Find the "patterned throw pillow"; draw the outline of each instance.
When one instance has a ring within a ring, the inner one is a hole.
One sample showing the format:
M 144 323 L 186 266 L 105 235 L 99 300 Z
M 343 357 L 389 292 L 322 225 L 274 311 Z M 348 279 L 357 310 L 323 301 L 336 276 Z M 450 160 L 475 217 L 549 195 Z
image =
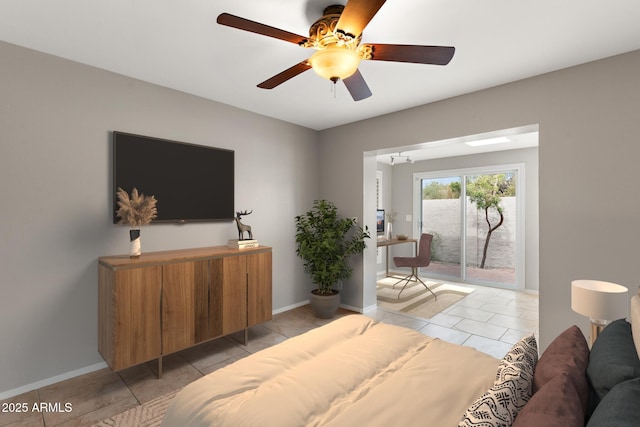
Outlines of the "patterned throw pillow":
M 530 367 L 532 371 L 534 370 L 538 360 L 538 353 L 537 342 L 534 335 L 532 334 L 523 338 L 512 347 L 503 358 L 499 364 L 510 362 L 512 363 L 521 362 L 525 363 L 525 366 Z
M 470 427 L 474 426 L 491 427 L 509 427 L 514 421 L 520 410 L 525 406 L 532 394 L 533 380 L 533 375 L 538 356 L 537 343 L 533 334 L 517 342 L 500 362 L 497 371 L 496 380 L 491 388 L 470 406 L 459 423 L 459 427 Z

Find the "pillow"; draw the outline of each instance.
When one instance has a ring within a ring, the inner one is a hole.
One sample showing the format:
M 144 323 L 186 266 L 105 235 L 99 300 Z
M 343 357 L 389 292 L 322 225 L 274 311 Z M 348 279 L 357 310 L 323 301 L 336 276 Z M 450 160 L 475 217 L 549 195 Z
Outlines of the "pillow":
M 534 335 L 532 334 L 523 338 L 513 345 L 511 349 L 504 356 L 499 365 L 504 365 L 502 364 L 520 362 L 525 363 L 524 368 L 531 368 L 532 375 L 538 361 L 538 353 L 537 342 Z
M 639 295 L 636 295 L 631 298 L 631 306 L 630 313 L 632 329 L 632 334 L 635 346 L 639 357 L 640 357 L 640 288 L 639 290 Z
M 640 378 L 635 379 L 620 383 L 611 389 L 602 400 L 589 420 L 586 427 L 637 427 L 640 419 L 640 404 Z
M 633 340 L 630 324 L 624 319 L 619 319 L 607 325 L 597 338 L 593 345 L 587 370 L 587 376 L 593 391 L 592 395 L 593 399 L 590 405 L 590 412 L 592 412 L 609 391 L 618 384 L 627 380 L 640 377 L 640 361 Z
M 584 411 L 582 406 L 581 399 L 569 375 L 565 372 L 555 377 L 549 381 L 533 395 L 529 401 L 516 417 L 513 427 L 584 427 Z
M 586 376 L 586 371 L 589 360 L 589 348 L 585 338 L 580 329 L 574 325 L 563 332 L 551 343 L 541 356 L 535 368 L 533 390 L 534 394 L 538 392 L 548 382 L 557 376 L 566 373 L 572 381 L 576 391 L 580 397 L 580 400 L 583 411 L 583 415 L 586 414 L 589 404 L 589 386 Z
M 492 387 L 472 404 L 465 413 L 458 427 L 478 426 L 489 427 L 507 427 L 511 426 L 518 413 L 526 404 L 531 396 L 533 383 L 533 375 L 537 358 L 537 344 L 534 336 L 531 335 L 522 339 L 512 347 L 499 364 L 496 375 L 496 379 Z

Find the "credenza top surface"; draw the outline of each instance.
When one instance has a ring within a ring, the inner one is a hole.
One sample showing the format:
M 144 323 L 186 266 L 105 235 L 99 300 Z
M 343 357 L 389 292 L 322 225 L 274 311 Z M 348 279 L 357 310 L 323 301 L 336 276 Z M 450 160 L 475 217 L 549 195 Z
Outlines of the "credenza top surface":
M 266 246 L 260 246 L 252 248 L 239 249 L 231 248 L 227 246 L 214 246 L 210 247 L 194 248 L 143 253 L 138 258 L 132 258 L 128 255 L 103 256 L 98 259 L 99 264 L 112 269 L 142 267 L 159 264 L 213 258 L 243 255 L 254 253 L 270 252 L 272 247 Z

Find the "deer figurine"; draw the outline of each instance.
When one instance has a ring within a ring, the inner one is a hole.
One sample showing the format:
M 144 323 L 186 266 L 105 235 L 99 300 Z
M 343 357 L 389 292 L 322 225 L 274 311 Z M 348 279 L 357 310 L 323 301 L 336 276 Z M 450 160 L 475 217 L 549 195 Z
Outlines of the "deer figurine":
M 252 233 L 250 225 L 246 225 L 241 222 L 241 217 L 251 214 L 252 210 L 248 212 L 246 210 L 244 211 L 236 212 L 236 216 L 234 219 L 237 225 L 238 231 L 238 240 L 244 240 L 244 234 L 245 230 L 248 233 L 249 239 L 253 239 Z

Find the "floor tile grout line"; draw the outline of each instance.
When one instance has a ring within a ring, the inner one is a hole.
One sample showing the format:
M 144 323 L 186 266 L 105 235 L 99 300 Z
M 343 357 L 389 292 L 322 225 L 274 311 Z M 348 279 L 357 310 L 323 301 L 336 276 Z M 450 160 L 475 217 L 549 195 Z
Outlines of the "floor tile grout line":
M 121 373 L 123 371 L 117 371 L 116 373 L 120 379 L 123 384 L 125 385 L 133 397 L 136 401 L 138 405 L 142 405 L 142 403 L 136 395 L 132 389 L 124 378 Z
M 40 390 L 42 389 L 36 389 L 36 393 L 37 399 L 38 404 L 40 404 L 42 400 L 41 401 Z M 47 427 L 46 420 L 44 416 L 44 412 L 41 412 L 40 414 L 42 421 L 42 425 L 46 427 Z

